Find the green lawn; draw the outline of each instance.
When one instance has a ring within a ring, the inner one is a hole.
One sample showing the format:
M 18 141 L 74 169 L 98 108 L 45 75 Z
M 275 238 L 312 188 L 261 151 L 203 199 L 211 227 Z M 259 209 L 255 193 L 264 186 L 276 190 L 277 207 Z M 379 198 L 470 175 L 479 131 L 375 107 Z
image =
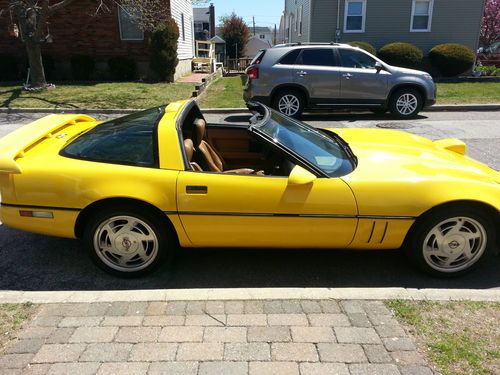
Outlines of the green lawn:
M 225 77 L 218 80 L 211 85 L 199 98 L 199 104 L 201 108 L 242 108 L 246 106 L 242 97 L 244 84 L 246 79 L 245 76 L 235 76 L 233 77 Z
M 10 86 L 0 85 L 0 107 L 21 108 L 93 108 L 99 109 L 118 108 L 147 108 L 171 102 L 177 100 L 190 98 L 194 88 L 194 84 L 180 83 L 167 84 L 163 83 L 146 83 L 125 82 L 121 83 L 97 83 L 78 85 L 61 84 L 52 89 L 39 92 L 30 92 L 22 91 L 20 86 Z
M 419 348 L 443 375 L 483 375 L 496 374 L 500 367 L 500 303 L 472 302 L 437 302 L 421 301 L 417 302 L 398 300 L 387 301 L 387 306 L 394 311 L 396 317 L 417 340 Z

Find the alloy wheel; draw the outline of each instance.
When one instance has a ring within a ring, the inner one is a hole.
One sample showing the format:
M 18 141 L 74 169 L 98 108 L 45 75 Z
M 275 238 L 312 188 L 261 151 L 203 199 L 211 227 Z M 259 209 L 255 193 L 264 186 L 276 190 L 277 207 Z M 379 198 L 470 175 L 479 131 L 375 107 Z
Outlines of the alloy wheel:
M 418 108 L 418 100 L 417 98 L 414 94 L 410 93 L 405 93 L 399 97 L 396 103 L 396 108 L 397 110 L 401 115 L 408 116 L 414 113 Z
M 278 104 L 278 108 L 280 112 L 288 116 L 292 116 L 296 115 L 299 110 L 300 106 L 300 101 L 295 95 L 287 94 L 288 95 L 283 95 L 279 100 Z

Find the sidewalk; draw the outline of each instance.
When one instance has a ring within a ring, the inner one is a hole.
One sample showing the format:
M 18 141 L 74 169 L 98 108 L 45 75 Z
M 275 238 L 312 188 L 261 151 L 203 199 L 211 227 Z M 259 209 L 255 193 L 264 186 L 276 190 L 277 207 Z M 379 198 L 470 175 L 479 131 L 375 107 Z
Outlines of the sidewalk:
M 19 336 L 18 340 L 10 344 L 0 356 L 0 374 L 183 374 L 231 374 L 285 375 L 358 374 L 376 375 L 407 374 L 418 375 L 434 374 L 417 351 L 413 342 L 381 301 L 341 300 L 301 300 L 188 301 L 158 302 L 116 302 L 51 304 L 43 305 L 38 315 Z

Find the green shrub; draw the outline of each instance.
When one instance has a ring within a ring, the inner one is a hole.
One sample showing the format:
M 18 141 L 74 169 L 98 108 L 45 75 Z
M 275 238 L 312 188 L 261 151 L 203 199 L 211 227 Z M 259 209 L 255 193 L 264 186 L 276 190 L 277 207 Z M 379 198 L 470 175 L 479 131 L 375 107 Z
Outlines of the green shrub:
M 135 61 L 129 58 L 120 56 L 118 57 L 113 57 L 108 60 L 108 66 L 112 80 L 119 81 L 134 81 L 137 77 L 137 66 Z
M 354 47 L 358 47 L 374 55 L 376 54 L 376 49 L 370 44 L 366 42 L 360 41 L 351 41 L 353 42 L 348 42 L 348 44 Z
M 71 64 L 72 78 L 76 80 L 88 80 L 92 79 L 95 69 L 95 65 L 96 65 L 94 57 L 83 55 L 75 55 L 71 57 Z
M 444 76 L 455 76 L 463 73 L 470 69 L 474 63 L 475 55 L 473 51 L 464 45 L 456 44 L 443 44 L 433 47 L 429 53 L 429 57 L 432 63 L 440 72 Z
M 0 55 L 0 81 L 15 81 L 20 78 L 18 66 L 18 61 L 16 57 L 8 55 Z
M 476 66 L 475 71 L 480 73 L 481 76 L 500 76 L 500 69 L 493 65 L 489 66 L 485 65 L 486 66 Z
M 410 68 L 420 68 L 423 58 L 423 54 L 421 50 L 417 47 L 412 44 L 399 42 L 388 44 L 379 50 L 378 57 L 387 63 L 392 65 Z
M 160 25 L 153 31 L 150 42 L 150 49 L 151 53 L 150 58 L 150 69 L 156 74 L 158 79 L 162 81 L 173 82 L 175 70 L 178 63 L 177 52 L 177 43 L 179 36 L 179 31 L 176 21 L 169 17 L 165 22 Z

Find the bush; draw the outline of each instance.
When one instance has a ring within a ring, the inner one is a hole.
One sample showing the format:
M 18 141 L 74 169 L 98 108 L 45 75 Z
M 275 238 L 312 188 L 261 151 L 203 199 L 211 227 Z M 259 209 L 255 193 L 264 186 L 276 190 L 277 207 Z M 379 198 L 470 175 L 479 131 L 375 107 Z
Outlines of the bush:
M 71 57 L 71 64 L 72 78 L 76 80 L 88 80 L 92 79 L 95 69 L 95 60 L 93 57 L 84 55 L 75 55 Z
M 137 66 L 135 61 L 129 58 L 125 57 L 113 57 L 108 60 L 108 66 L 112 80 L 119 81 L 134 81 L 137 77 Z
M 408 43 L 397 42 L 395 43 L 387 44 L 379 50 L 378 57 L 387 63 L 392 65 L 410 68 L 420 68 L 423 58 L 423 54 L 421 50 L 417 47 L 413 45 Z
M 178 63 L 177 52 L 177 43 L 179 36 L 179 31 L 176 21 L 169 17 L 165 22 L 160 25 L 153 31 L 150 42 L 150 48 L 151 52 L 150 59 L 150 67 L 152 71 L 156 73 L 157 77 L 162 81 L 173 82 L 175 70 Z
M 475 71 L 479 73 L 480 76 L 499 76 L 500 78 L 500 68 L 498 68 L 495 66 L 494 65 L 490 66 L 484 65 L 486 66 L 476 66 Z
M 464 45 L 456 44 L 443 44 L 433 47 L 429 53 L 429 57 L 431 62 L 440 72 L 444 76 L 456 76 L 465 72 L 471 68 L 474 62 L 475 56 L 474 52 Z
M 372 55 L 376 55 L 376 49 L 370 44 L 366 42 L 360 41 L 351 41 L 353 42 L 348 42 L 348 44 L 354 47 L 358 47 L 372 54 Z
M 19 75 L 18 62 L 16 57 L 7 55 L 0 55 L 0 81 L 15 81 L 19 79 Z

